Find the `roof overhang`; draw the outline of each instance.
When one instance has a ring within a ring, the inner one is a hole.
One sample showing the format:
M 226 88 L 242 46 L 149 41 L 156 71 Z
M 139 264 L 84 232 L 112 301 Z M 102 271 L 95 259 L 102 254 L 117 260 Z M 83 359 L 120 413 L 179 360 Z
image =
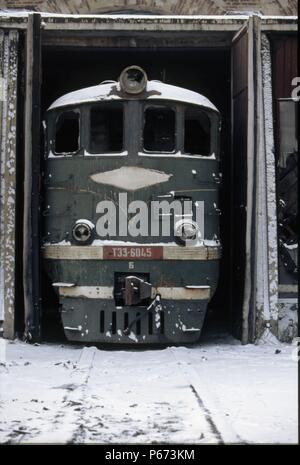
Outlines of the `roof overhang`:
M 42 26 L 45 31 L 104 31 L 130 31 L 159 32 L 195 32 L 204 31 L 235 32 L 242 26 L 249 17 L 249 15 L 161 15 L 78 15 L 71 15 L 43 13 L 39 13 L 42 19 Z M 266 32 L 277 31 L 297 31 L 297 16 L 267 16 L 259 15 L 261 19 L 261 29 Z M 0 28 L 26 29 L 30 12 L 13 12 L 0 10 Z

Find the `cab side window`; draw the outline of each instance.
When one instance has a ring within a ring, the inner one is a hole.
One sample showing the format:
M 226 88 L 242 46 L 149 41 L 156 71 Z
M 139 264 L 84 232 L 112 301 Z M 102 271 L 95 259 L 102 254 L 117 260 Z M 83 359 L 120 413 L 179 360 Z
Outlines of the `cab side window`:
M 55 153 L 58 154 L 74 153 L 78 151 L 80 147 L 80 116 L 78 112 L 72 111 L 68 111 L 59 115 L 56 121 L 55 136 Z

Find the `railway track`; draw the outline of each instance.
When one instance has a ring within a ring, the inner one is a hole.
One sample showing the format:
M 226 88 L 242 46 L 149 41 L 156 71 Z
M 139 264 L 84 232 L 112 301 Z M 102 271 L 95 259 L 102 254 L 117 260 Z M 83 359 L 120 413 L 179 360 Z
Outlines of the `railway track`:
M 126 443 L 152 443 L 169 444 L 173 443 L 206 444 L 241 443 L 241 439 L 233 430 L 211 393 L 211 388 L 206 372 L 201 373 L 201 363 L 196 365 L 184 347 L 170 347 L 163 350 L 144 350 L 105 351 L 92 347 L 84 347 L 61 385 L 52 384 L 49 388 L 54 400 L 48 407 L 44 415 L 36 416 L 32 423 L 20 423 L 23 428 L 11 433 L 8 443 Z
M 218 444 L 235 444 L 245 442 L 233 429 L 221 410 L 216 405 L 216 401 L 211 394 L 211 388 L 212 386 L 207 379 L 207 371 L 201 378 L 201 365 L 199 364 L 196 370 L 190 357 L 182 352 L 181 348 L 175 348 L 173 347 L 168 350 L 170 350 L 187 380 L 190 388 L 198 402 L 200 412 L 205 416 L 211 430 L 215 437 Z
M 191 393 L 195 401 L 193 407 L 195 407 L 194 418 L 199 417 L 199 442 L 205 443 L 206 439 L 209 443 L 221 444 L 228 443 L 242 443 L 241 438 L 235 433 L 226 419 L 223 412 L 217 409 L 215 402 L 210 393 L 212 387 L 201 378 L 188 355 L 182 348 L 176 348 L 172 347 L 165 350 L 163 354 L 167 354 L 167 358 L 166 363 L 171 365 L 173 360 L 180 371 L 181 376 L 184 381 L 183 385 L 185 390 L 190 392 L 180 394 L 180 398 L 184 398 Z M 99 440 L 103 443 L 115 439 L 106 434 L 105 427 L 109 430 L 109 426 L 106 422 L 117 423 L 121 421 L 117 414 L 105 419 L 99 415 L 99 396 L 90 397 L 88 391 L 89 387 L 93 389 L 100 372 L 104 372 L 109 379 L 110 373 L 115 370 L 108 359 L 101 360 L 101 351 L 95 351 L 93 359 L 94 364 L 91 363 L 82 392 L 82 409 L 79 416 L 80 420 L 77 423 L 78 427 L 73 435 L 72 442 L 95 442 Z M 128 371 L 137 365 L 137 360 L 140 360 L 141 352 L 128 352 L 129 356 L 126 361 Z M 122 400 L 126 410 L 130 410 L 130 401 L 134 398 L 139 399 L 138 391 L 138 387 L 133 390 L 133 395 L 127 400 L 125 395 Z M 133 434 L 141 431 L 135 418 L 132 419 L 130 426 Z M 169 420 L 164 421 L 164 414 L 162 413 L 160 422 L 158 421 L 156 427 L 162 430 Z M 162 441 L 172 442 L 172 427 L 169 432 L 169 436 L 163 435 Z M 120 394 L 122 391 L 122 375 L 119 381 Z M 113 352 L 109 352 L 109 357 L 112 362 L 114 358 Z M 194 431 L 197 427 L 197 421 L 194 420 L 194 425 L 191 425 Z M 108 388 L 102 383 L 102 388 Z M 188 417 L 188 410 L 185 415 Z M 136 437 L 139 443 L 138 438 L 139 434 Z M 153 369 L 155 373 L 155 365 Z M 90 382 L 92 386 L 88 386 Z M 132 440 L 132 436 L 128 438 Z M 152 409 L 153 405 L 149 407 Z
M 76 360 L 71 364 L 72 366 L 64 377 L 64 384 L 58 386 L 55 381 L 56 376 L 61 379 L 55 371 L 55 366 L 53 373 L 53 382 L 47 388 L 54 398 L 54 402 L 48 401 L 47 406 L 43 407 L 44 411 L 36 412 L 28 401 L 27 418 L 23 415 L 22 420 L 16 420 L 20 426 L 11 429 L 10 434 L 5 442 L 10 444 L 31 443 L 43 443 L 60 442 L 61 432 L 64 431 L 64 436 L 70 439 L 65 442 L 71 442 L 77 428 L 78 418 L 82 408 L 85 390 L 93 363 L 94 358 L 97 351 L 95 347 L 85 347 L 81 349 Z M 56 365 L 63 364 L 63 361 L 55 364 Z M 35 404 L 37 409 L 39 405 Z M 46 401 L 40 400 L 44 403 Z

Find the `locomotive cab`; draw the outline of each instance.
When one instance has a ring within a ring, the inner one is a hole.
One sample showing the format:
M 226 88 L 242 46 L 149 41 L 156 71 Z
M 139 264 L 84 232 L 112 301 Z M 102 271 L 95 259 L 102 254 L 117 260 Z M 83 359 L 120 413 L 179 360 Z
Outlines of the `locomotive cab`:
M 118 82 L 109 81 L 64 95 L 52 104 L 46 114 L 45 168 L 44 177 L 43 238 L 42 251 L 44 268 L 59 298 L 61 317 L 67 339 L 74 341 L 124 343 L 184 343 L 197 341 L 201 333 L 207 306 L 217 287 L 220 254 L 218 194 L 221 177 L 219 170 L 219 146 L 220 116 L 218 111 L 207 98 L 189 90 L 149 80 L 143 69 L 132 65 L 122 72 Z

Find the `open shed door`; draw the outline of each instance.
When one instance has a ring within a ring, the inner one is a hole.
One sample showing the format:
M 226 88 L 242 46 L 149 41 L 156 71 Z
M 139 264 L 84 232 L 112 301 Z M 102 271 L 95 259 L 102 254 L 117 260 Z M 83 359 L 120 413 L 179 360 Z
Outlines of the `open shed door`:
M 41 148 L 40 94 L 41 78 L 41 14 L 31 12 L 28 16 L 28 24 L 26 34 L 26 84 L 25 119 L 24 170 L 24 215 L 23 238 L 23 276 L 24 298 L 25 328 L 25 338 L 30 341 L 39 339 L 41 335 L 40 274 L 40 230 L 39 226 L 40 220 L 40 170 Z
M 255 317 L 251 313 L 250 309 L 256 306 L 251 304 L 253 280 L 252 275 L 252 253 L 253 243 L 251 239 L 252 229 L 252 213 L 254 209 L 253 201 L 254 185 L 254 143 L 255 139 L 254 114 L 255 110 L 254 85 L 254 72 L 253 68 L 254 58 L 254 17 L 250 17 L 245 24 L 234 37 L 232 43 L 232 145 L 231 168 L 231 269 L 230 289 L 232 334 L 244 343 L 250 342 L 252 336 L 248 330 L 252 326 L 250 320 Z

